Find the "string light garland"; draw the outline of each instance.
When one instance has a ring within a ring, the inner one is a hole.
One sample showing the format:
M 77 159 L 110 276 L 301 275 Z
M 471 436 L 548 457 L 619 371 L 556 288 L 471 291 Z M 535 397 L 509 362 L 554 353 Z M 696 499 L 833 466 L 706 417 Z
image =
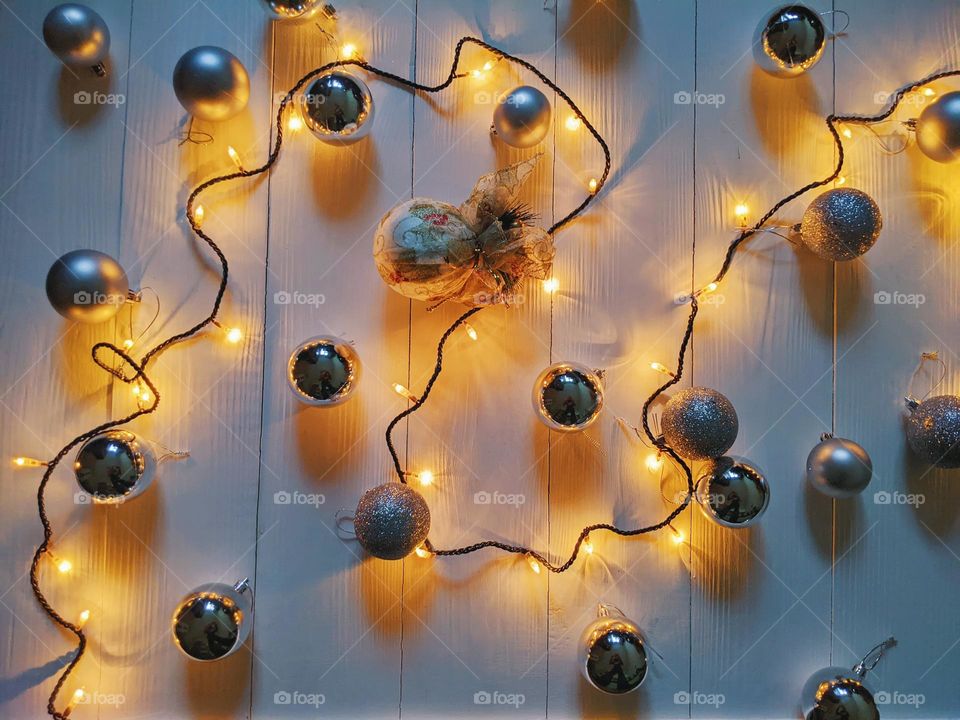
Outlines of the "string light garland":
M 92 361 L 122 382 L 138 389 L 138 409 L 122 417 L 101 424 L 71 439 L 49 462 L 20 458 L 19 466 L 45 466 L 37 491 L 37 507 L 44 538 L 35 550 L 30 569 L 31 586 L 36 599 L 50 619 L 77 638 L 76 652 L 61 672 L 48 699 L 47 713 L 56 720 L 66 720 L 74 707 L 86 697 L 84 689 L 77 689 L 63 712 L 55 708 L 60 691 L 86 651 L 87 640 L 83 627 L 90 615 L 86 611 L 73 623 L 53 608 L 40 587 L 40 563 L 46 555 L 52 557 L 62 573 L 71 571 L 70 561 L 52 555 L 53 530 L 46 508 L 46 491 L 54 470 L 73 448 L 99 434 L 156 411 L 162 397 L 146 371 L 151 360 L 166 349 L 196 335 L 210 325 L 221 326 L 217 320 L 228 282 L 228 260 L 216 242 L 202 230 L 203 212 L 196 200 L 204 191 L 217 184 L 257 176 L 269 170 L 278 159 L 283 140 L 283 116 L 296 94 L 313 78 L 336 67 L 355 66 L 418 92 L 437 93 L 452 85 L 453 81 L 471 74 L 459 71 L 462 49 L 469 42 L 529 71 L 567 103 L 573 113 L 568 126 L 584 127 L 600 145 L 606 162 L 600 178 L 591 178 L 585 200 L 547 230 L 551 236 L 583 212 L 604 185 L 611 170 L 611 155 L 605 140 L 566 93 L 529 62 L 506 53 L 474 37 L 464 37 L 457 41 L 449 76 L 436 86 L 421 84 L 373 66 L 355 54 L 307 72 L 287 93 L 277 109 L 274 145 L 263 165 L 247 170 L 234 150 L 231 154 L 237 170 L 208 180 L 192 190 L 186 204 L 186 216 L 193 232 L 215 253 L 221 268 L 219 285 L 209 314 L 193 326 L 158 343 L 138 360 L 129 354 L 130 347 L 100 341 L 91 348 Z M 780 208 L 810 190 L 834 182 L 840 175 L 844 161 L 844 150 L 838 125 L 869 124 L 883 121 L 895 111 L 905 94 L 940 79 L 960 75 L 960 70 L 942 71 L 898 89 L 886 111 L 874 116 L 832 114 L 825 119 L 838 151 L 835 169 L 826 179 L 814 181 L 776 202 L 752 227 L 744 227 L 728 246 L 723 262 L 712 282 L 689 296 L 690 310 L 678 352 L 675 372 L 649 396 L 642 408 L 642 428 L 660 459 L 666 454 L 682 469 L 688 489 L 678 506 L 659 523 L 628 530 L 609 523 L 595 523 L 582 529 L 567 560 L 556 564 L 535 549 L 488 540 L 457 548 L 436 549 L 428 538 L 417 544 L 415 551 L 421 557 L 466 555 L 489 547 L 524 556 L 533 571 L 539 574 L 543 566 L 557 574 L 570 568 L 582 550 L 589 552 L 593 546 L 590 536 L 603 530 L 626 538 L 670 528 L 678 545 L 685 537 L 670 524 L 689 506 L 695 490 L 691 469 L 662 436 L 655 435 L 650 426 L 650 407 L 666 390 L 680 382 L 699 309 L 698 297 L 715 289 L 727 274 L 737 249 L 764 226 Z M 386 429 L 386 441 L 400 483 L 407 484 L 407 477 L 392 441 L 392 432 L 399 422 L 424 406 L 442 370 L 443 350 L 452 333 L 483 308 L 475 307 L 460 315 L 439 339 L 434 370 L 419 398 L 398 385 L 412 404 L 392 420 Z M 122 361 L 118 368 L 103 358 L 105 352 Z M 228 329 L 228 338 L 235 343 L 243 337 Z M 850 137 L 849 128 L 843 127 L 844 136 Z

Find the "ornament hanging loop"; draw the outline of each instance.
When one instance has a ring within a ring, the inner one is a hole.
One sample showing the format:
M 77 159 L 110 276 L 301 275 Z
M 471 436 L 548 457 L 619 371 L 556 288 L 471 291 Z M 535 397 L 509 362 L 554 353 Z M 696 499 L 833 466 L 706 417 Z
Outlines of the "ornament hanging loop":
M 891 636 L 869 650 L 865 656 L 853 667 L 853 671 L 861 679 L 870 671 L 874 669 L 888 649 L 896 646 L 897 642 L 895 638 Z
M 844 34 L 851 24 L 851 18 L 849 12 L 842 10 L 828 10 L 820 13 L 821 17 L 825 17 L 829 15 L 842 15 L 846 21 L 844 25 L 841 29 L 835 29 L 829 36 L 831 40 L 835 39 Z
M 907 395 L 904 399 L 910 409 L 915 409 L 921 402 L 929 397 L 943 382 L 945 378 L 947 370 L 945 362 L 939 356 L 937 351 L 921 352 L 920 360 L 914 372 L 911 377 L 907 390 Z M 939 366 L 940 374 L 936 381 L 922 397 L 917 400 L 913 394 L 912 389 L 914 382 L 923 369 L 925 364 L 929 362 L 934 362 Z

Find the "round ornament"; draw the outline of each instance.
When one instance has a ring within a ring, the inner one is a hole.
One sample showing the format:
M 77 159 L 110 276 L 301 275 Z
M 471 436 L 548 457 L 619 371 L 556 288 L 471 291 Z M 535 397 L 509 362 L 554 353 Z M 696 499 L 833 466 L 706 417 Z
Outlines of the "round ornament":
M 769 504 L 770 492 L 768 483 L 763 473 L 751 462 L 742 458 L 724 456 L 710 462 L 697 484 L 697 499 L 704 514 L 712 521 L 722 526 L 736 529 L 746 527 L 754 523 L 763 513 Z
M 854 441 L 825 435 L 819 444 L 812 449 L 807 458 L 806 473 L 808 482 L 821 493 L 834 498 L 843 499 L 852 497 L 865 489 L 872 478 L 872 461 L 865 449 Z
M 780 77 L 795 77 L 807 71 L 821 59 L 825 48 L 827 35 L 821 16 L 813 10 L 801 4 L 782 5 L 762 19 L 756 29 L 753 46 L 755 59 L 759 66 L 769 74 Z
M 731 402 L 718 391 L 703 387 L 693 387 L 682 391 L 672 397 L 665 407 L 661 419 L 663 434 L 667 444 L 685 458 L 702 460 L 720 457 L 731 447 L 737 438 L 739 426 L 736 412 Z
M 110 44 L 110 35 L 108 27 L 101 16 L 92 9 L 84 5 L 75 3 L 66 3 L 54 7 L 45 18 L 42 31 L 45 44 L 64 64 L 72 67 L 89 66 L 99 75 L 105 75 L 103 64 L 108 55 Z
M 960 397 L 953 395 L 942 395 L 930 398 L 920 402 L 908 397 L 907 402 L 910 412 L 906 422 L 906 431 L 908 443 L 913 452 L 925 462 L 940 468 L 949 469 L 960 467 Z
M 493 120 L 493 128 L 497 136 L 509 145 L 519 148 L 526 148 L 534 146 L 543 140 L 550 128 L 551 108 L 549 100 L 539 89 L 529 86 L 519 86 L 502 98 L 495 109 Z
M 551 365 L 540 374 L 534 385 L 532 397 L 533 405 L 539 419 L 551 429 L 563 432 L 574 432 L 586 429 L 596 420 L 603 405 L 603 390 L 600 374 L 583 365 L 570 362 L 562 362 Z
M 74 462 L 74 472 L 80 488 L 95 504 L 120 504 L 142 493 L 152 481 L 156 464 L 152 451 L 131 432 L 123 430 L 110 430 L 89 439 L 81 445 Z
M 174 614 L 172 631 L 175 644 L 190 659 L 202 661 L 212 661 L 221 659 L 233 653 L 245 642 L 252 626 L 252 593 L 248 580 L 244 579 L 231 586 L 220 582 L 201 586 L 181 600 Z
M 236 115 L 246 107 L 250 92 L 248 73 L 239 59 L 225 49 L 214 46 L 198 46 L 184 53 L 176 64 L 173 75 L 173 86 L 177 98 L 186 111 L 198 119 L 217 122 L 226 120 Z
M 360 78 L 341 70 L 333 70 L 323 74 L 309 83 L 297 98 L 299 111 L 309 129 L 322 141 L 333 144 L 347 144 L 355 142 L 368 135 L 373 126 L 374 100 L 369 88 Z
M 324 4 L 323 0 L 262 0 L 263 5 L 272 19 L 279 20 L 303 20 L 312 17 Z
M 352 396 L 357 387 L 361 372 L 360 360 L 352 345 L 334 336 L 319 336 L 308 340 L 295 349 L 289 358 L 287 379 L 298 400 L 307 404 L 321 406 L 333 406 L 343 403 Z
M 802 241 L 810 251 L 824 259 L 834 261 L 847 261 L 861 256 L 874 245 L 882 229 L 882 216 L 877 205 L 871 197 L 862 191 L 851 188 L 836 188 L 825 192 L 813 200 L 804 213 L 800 229 Z
M 587 681 L 598 690 L 614 695 L 629 693 L 640 687 L 648 671 L 648 657 L 639 627 L 616 609 L 600 603 L 598 610 L 598 618 L 586 628 L 581 638 L 582 670 Z
M 114 258 L 96 250 L 82 249 L 66 253 L 53 263 L 46 278 L 46 293 L 49 301 L 55 310 L 65 318 L 90 323 L 99 323 L 112 318 L 127 300 L 130 294 L 128 279 L 123 269 Z
M 354 517 L 354 527 L 361 546 L 373 556 L 388 560 L 402 559 L 416 549 L 427 537 L 430 526 L 430 511 L 423 497 L 407 485 L 396 482 L 389 482 L 366 491 L 359 502 Z
M 915 124 L 916 138 L 919 149 L 930 159 L 943 163 L 949 163 L 960 157 L 960 91 L 954 91 L 943 95 L 930 105 L 924 108 Z
M 848 668 L 840 667 L 828 667 L 818 671 L 811 676 L 804 685 L 802 693 L 802 703 L 804 720 L 879 720 L 880 716 L 873 694 L 863 683 L 863 678 Z

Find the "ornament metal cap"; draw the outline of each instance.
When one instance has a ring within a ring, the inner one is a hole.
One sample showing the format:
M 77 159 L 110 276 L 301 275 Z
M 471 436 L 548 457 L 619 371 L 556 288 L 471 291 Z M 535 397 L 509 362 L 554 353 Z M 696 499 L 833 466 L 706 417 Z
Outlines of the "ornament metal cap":
M 911 411 L 916 410 L 920 406 L 921 402 L 914 397 L 909 395 L 904 397 L 904 401 L 906 405 Z

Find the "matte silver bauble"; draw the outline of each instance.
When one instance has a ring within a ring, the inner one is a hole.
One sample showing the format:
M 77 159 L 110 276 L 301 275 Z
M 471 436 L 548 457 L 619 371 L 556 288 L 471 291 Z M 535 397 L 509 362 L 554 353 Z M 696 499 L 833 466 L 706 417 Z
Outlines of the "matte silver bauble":
M 67 3 L 54 7 L 46 16 L 43 25 L 43 36 L 45 44 L 64 64 L 73 67 L 89 66 L 99 75 L 105 75 L 103 64 L 109 54 L 110 40 L 109 29 L 101 16 L 91 8 L 81 4 Z
M 863 491 L 868 485 L 872 477 L 872 461 L 865 449 L 854 441 L 830 436 L 826 436 L 809 453 L 806 466 L 806 476 L 809 483 L 820 492 L 831 497 L 841 499 L 849 498 Z
M 550 128 L 551 108 L 549 100 L 539 89 L 529 86 L 518 86 L 500 100 L 495 109 L 493 119 L 493 128 L 497 137 L 513 147 L 524 148 L 532 147 L 543 140 Z
M 57 259 L 50 268 L 46 280 L 46 294 L 53 308 L 64 317 L 82 322 L 95 323 L 106 321 L 113 317 L 127 300 L 130 294 L 128 279 L 122 267 L 110 255 L 94 250 L 82 249 L 69 252 Z
M 199 587 L 180 602 L 173 616 L 173 636 L 175 645 L 192 660 L 212 661 L 221 659 L 235 652 L 245 641 L 252 627 L 252 592 L 245 578 L 232 586 L 220 583 L 213 583 Z
M 925 107 L 916 121 L 915 129 L 918 147 L 930 159 L 943 163 L 949 163 L 960 157 L 960 91 L 954 91 L 943 95 L 930 105 Z
M 661 419 L 662 431 L 667 444 L 685 458 L 703 460 L 721 456 L 731 447 L 737 438 L 739 426 L 736 412 L 731 402 L 718 391 L 703 387 L 693 387 L 682 391 L 672 397 L 665 407 Z
M 272 18 L 278 20 L 305 20 L 315 15 L 318 10 L 324 6 L 323 0 L 262 0 L 263 5 Z
M 919 402 L 912 399 L 906 400 L 911 412 L 906 421 L 906 432 L 909 445 L 913 452 L 925 462 L 940 468 L 950 469 L 960 467 L 960 397 L 953 395 L 940 395 Z
M 119 504 L 139 495 L 148 487 L 153 478 L 156 463 L 152 451 L 131 432 L 123 430 L 110 430 L 87 440 L 81 446 L 74 461 L 74 470 L 77 481 L 84 494 L 80 496 L 96 503 Z
M 585 629 L 580 642 L 583 675 L 594 688 L 610 694 L 624 694 L 636 690 L 645 679 L 648 669 L 648 657 L 640 630 L 637 625 L 610 606 L 599 604 L 598 618 Z
M 413 552 L 428 536 L 430 525 L 430 511 L 423 497 L 407 485 L 396 482 L 388 482 L 367 491 L 359 501 L 354 517 L 354 526 L 359 543 L 369 554 L 382 559 L 392 560 L 401 559 Z
M 359 140 L 368 135 L 373 126 L 374 108 L 373 96 L 363 80 L 347 72 L 336 70 L 327 72 L 310 82 L 297 98 L 299 111 L 308 128 L 321 140 L 333 144 L 348 144 Z
M 344 402 L 351 397 L 358 385 L 361 369 L 360 360 L 352 345 L 341 339 L 331 336 L 319 336 L 306 341 L 294 350 L 289 359 L 287 376 L 290 386 L 299 400 L 307 404 L 321 406 L 333 406 Z
M 532 400 L 538 418 L 551 429 L 563 432 L 574 432 L 584 430 L 596 420 L 603 405 L 603 391 L 600 377 L 598 373 L 581 364 L 569 362 L 562 362 L 551 365 L 540 374 L 533 387 Z
M 825 48 L 827 35 L 821 16 L 813 10 L 801 4 L 789 4 L 781 6 L 761 19 L 755 33 L 753 47 L 755 60 L 763 70 L 778 77 L 794 77 L 807 71 L 821 59 Z
M 742 458 L 724 456 L 716 459 L 709 463 L 697 484 L 697 499 L 702 511 L 712 521 L 727 528 L 742 528 L 751 525 L 761 516 L 768 506 L 770 497 L 769 485 L 762 471 L 749 461 Z
M 864 684 L 863 679 L 850 669 L 842 667 L 828 667 L 815 672 L 805 683 L 802 691 L 801 702 L 804 720 L 879 720 L 880 716 L 873 694 Z
M 847 261 L 861 256 L 874 245 L 882 229 L 882 217 L 878 206 L 868 194 L 854 188 L 836 188 L 825 192 L 813 200 L 805 212 L 801 224 L 801 239 L 808 249 L 823 259 L 834 261 Z
M 173 86 L 178 100 L 188 113 L 198 119 L 217 122 L 226 120 L 234 116 L 245 108 L 249 99 L 250 89 L 248 73 L 239 59 L 225 49 L 214 46 L 199 46 L 184 53 L 176 64 L 173 75 Z

